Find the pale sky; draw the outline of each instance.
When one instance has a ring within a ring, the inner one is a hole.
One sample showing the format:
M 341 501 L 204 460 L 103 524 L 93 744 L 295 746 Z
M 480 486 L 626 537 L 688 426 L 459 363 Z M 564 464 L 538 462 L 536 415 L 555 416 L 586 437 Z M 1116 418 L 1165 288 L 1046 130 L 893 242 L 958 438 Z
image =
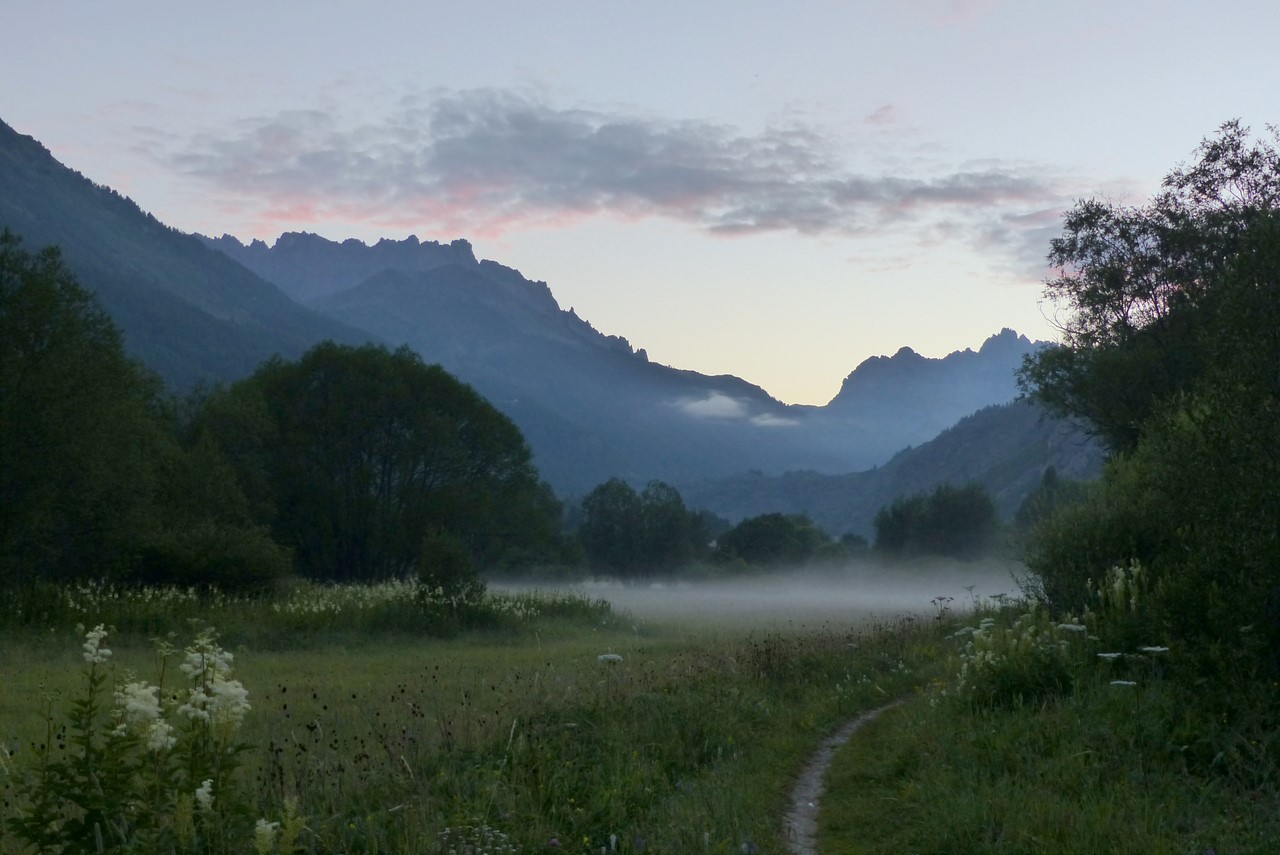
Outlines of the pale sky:
M 1274 0 L 1037 2 L 1033 0 L 902 0 L 898 2 L 667 2 L 415 2 L 103 0 L 0 0 L 0 119 L 50 148 L 55 157 L 181 230 L 272 241 L 283 231 L 312 231 L 332 239 L 469 239 L 478 255 L 517 268 L 606 334 L 624 336 L 658 362 L 711 374 L 734 373 L 789 403 L 826 403 L 861 360 L 908 346 L 929 357 L 974 346 L 1006 326 L 1039 340 L 1056 337 L 1040 295 L 1048 244 L 1073 200 L 1097 195 L 1138 205 L 1225 120 L 1238 118 L 1258 131 L 1280 120 L 1280 4 Z

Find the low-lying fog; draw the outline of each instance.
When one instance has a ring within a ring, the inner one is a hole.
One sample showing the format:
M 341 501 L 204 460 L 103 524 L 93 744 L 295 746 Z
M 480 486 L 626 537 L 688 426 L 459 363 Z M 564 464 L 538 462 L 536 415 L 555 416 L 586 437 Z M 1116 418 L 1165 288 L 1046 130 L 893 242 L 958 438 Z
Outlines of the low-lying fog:
M 1026 568 L 1015 562 L 933 562 L 887 566 L 862 562 L 846 569 L 802 570 L 697 582 L 624 583 L 609 581 L 591 581 L 576 583 L 494 583 L 495 590 L 567 590 L 605 599 L 616 609 L 644 620 L 690 624 L 808 625 L 861 623 L 870 618 L 937 613 L 936 598 L 952 598 L 950 608 L 963 609 L 975 600 L 1002 595 L 1019 596 L 1018 580 Z

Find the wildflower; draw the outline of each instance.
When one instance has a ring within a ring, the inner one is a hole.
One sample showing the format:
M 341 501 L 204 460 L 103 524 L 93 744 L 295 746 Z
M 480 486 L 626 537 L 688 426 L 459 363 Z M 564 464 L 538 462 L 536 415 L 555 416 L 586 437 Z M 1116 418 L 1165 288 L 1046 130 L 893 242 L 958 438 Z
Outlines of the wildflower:
M 598 656 L 597 658 L 599 662 L 606 663 L 617 663 L 623 661 L 623 657 L 621 655 L 614 653 L 606 653 Z
M 258 819 L 255 826 L 254 835 L 254 850 L 259 855 L 270 855 L 274 848 L 278 830 L 280 823 L 267 821 L 266 819 Z
M 190 679 L 224 678 L 231 673 L 234 656 L 215 643 L 216 636 L 212 630 L 205 630 L 196 639 L 194 645 L 185 650 L 186 660 L 179 666 L 182 672 Z
M 1083 625 L 1076 623 L 1064 623 L 1057 626 L 1058 630 L 1073 632 L 1086 632 L 1088 628 Z
M 1108 661 L 1113 661 L 1123 656 L 1123 653 L 1117 653 L 1110 652 L 1106 653 L 1097 653 L 1098 658 Z
M 1169 648 L 1164 646 L 1145 646 L 1138 649 L 1142 652 L 1149 654 L 1159 654 L 1168 652 Z
M 159 718 L 161 714 L 158 687 L 144 682 L 129 682 L 116 689 L 114 694 L 119 713 L 125 723 L 131 725 L 142 725 Z
M 245 715 L 251 708 L 248 698 L 248 690 L 237 680 L 214 679 L 208 686 L 198 685 L 191 689 L 187 702 L 178 708 L 178 712 L 194 720 L 200 720 L 216 726 L 222 726 L 234 729 L 239 726 Z
M 195 799 L 198 806 L 202 811 L 211 811 L 214 799 L 213 788 L 213 781 L 206 778 L 195 792 Z
M 1137 683 L 1133 681 L 1125 680 L 1114 680 L 1110 682 L 1110 685 L 1120 687 L 1133 687 L 1137 685 Z
M 111 650 L 101 646 L 103 640 L 107 634 L 104 625 L 100 624 L 86 633 L 86 639 L 83 645 L 83 654 L 85 661 L 91 665 L 105 663 L 111 655 Z

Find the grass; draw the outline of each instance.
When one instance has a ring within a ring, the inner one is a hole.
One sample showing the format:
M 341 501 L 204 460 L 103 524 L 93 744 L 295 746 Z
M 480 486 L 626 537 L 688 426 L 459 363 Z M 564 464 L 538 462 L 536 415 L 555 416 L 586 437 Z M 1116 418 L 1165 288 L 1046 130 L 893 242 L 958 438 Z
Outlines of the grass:
M 205 621 L 216 623 L 253 706 L 237 735 L 245 745 L 233 783 L 216 798 L 219 833 L 180 847 L 173 841 L 194 793 L 180 792 L 157 823 L 168 848 L 133 848 L 140 852 L 469 853 L 783 853 L 782 822 L 793 778 L 818 743 L 843 721 L 900 696 L 910 701 L 866 727 L 836 756 L 820 818 L 819 851 L 846 853 L 1145 853 L 1244 855 L 1280 852 L 1280 732 L 1238 698 L 1192 697 L 1196 686 L 1170 678 L 1182 661 L 1136 623 L 1120 574 L 1095 614 L 1064 620 L 1007 600 L 973 614 L 841 627 L 745 629 L 718 622 L 701 628 L 640 623 L 586 596 L 511 591 L 452 605 L 414 587 L 295 588 L 265 599 L 232 599 L 186 592 L 48 591 L 23 602 L 45 602 L 44 616 L 7 624 L 0 650 L 0 740 L 7 750 L 0 776 L 0 853 L 29 851 L 10 822 L 23 814 L 33 791 L 19 785 L 45 742 L 57 758 L 75 755 L 74 733 L 58 729 L 85 690 L 84 627 L 94 621 L 115 622 L 106 672 L 115 683 L 155 677 L 160 663 L 150 637 L 174 633 L 180 648 Z M 253 836 L 258 821 L 281 823 L 274 840 Z M 1280 686 L 1254 686 L 1259 699 L 1280 691 Z
M 820 851 L 865 855 L 876 853 L 985 853 L 1113 853 L 1139 855 L 1259 855 L 1280 851 L 1280 792 L 1275 779 L 1276 735 L 1220 728 L 1204 718 L 1204 698 L 1191 699 L 1184 688 L 1163 675 L 1172 652 L 1129 652 L 1120 658 L 1099 658 L 1095 649 L 1072 650 L 1058 645 L 1070 667 L 1070 684 L 999 696 L 955 694 L 956 678 L 919 693 L 911 703 L 873 723 L 839 753 L 831 769 L 820 821 Z M 1016 618 L 1009 612 L 994 614 L 988 636 L 1011 628 Z M 951 660 L 954 673 L 964 668 L 958 655 Z
M 239 736 L 249 746 L 237 775 L 246 813 L 225 820 L 241 837 L 193 851 L 248 851 L 253 818 L 282 822 L 290 802 L 306 820 L 295 851 L 356 853 L 535 852 L 784 852 L 780 823 L 792 777 L 816 743 L 844 719 L 909 689 L 939 649 L 934 622 L 926 620 L 888 626 L 749 634 L 638 629 L 590 600 L 522 593 L 518 608 L 490 603 L 479 611 L 500 616 L 459 620 L 450 639 L 409 632 L 403 605 L 376 604 L 370 592 L 326 592 L 345 603 L 328 625 L 284 632 L 289 611 L 264 602 L 210 604 L 205 614 L 227 620 L 223 639 L 253 705 Z M 0 662 L 0 736 L 15 755 L 10 765 L 27 762 L 46 733 L 39 698 L 49 696 L 58 711 L 83 692 L 83 664 L 76 627 L 63 624 L 8 635 Z M 158 607 L 98 597 L 94 609 L 67 615 L 89 618 L 111 613 L 134 629 L 108 638 L 116 680 L 156 673 L 156 657 L 146 636 L 173 629 L 182 641 L 199 609 L 189 604 Z M 5 781 L 3 819 L 23 809 L 11 777 Z M 0 842 L 0 852 L 22 851 L 11 833 Z

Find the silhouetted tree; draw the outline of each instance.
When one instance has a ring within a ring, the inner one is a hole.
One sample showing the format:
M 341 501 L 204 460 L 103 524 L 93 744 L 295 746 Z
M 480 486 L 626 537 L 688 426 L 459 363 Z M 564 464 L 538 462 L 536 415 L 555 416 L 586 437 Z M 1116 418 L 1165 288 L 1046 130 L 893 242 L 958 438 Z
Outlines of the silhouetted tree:
M 661 481 L 651 481 L 640 494 L 624 481 L 614 478 L 600 485 L 584 498 L 579 536 L 592 568 L 630 578 L 644 577 L 675 570 L 705 555 L 710 538 L 708 516 L 688 511 L 677 489 Z
M 22 249 L 18 238 L 6 229 L 0 235 L 0 573 L 10 581 L 124 573 L 132 564 L 138 542 L 150 524 L 157 473 L 155 463 L 169 440 L 158 409 L 159 383 L 125 355 L 118 331 L 90 294 L 80 287 L 54 247 L 33 255 Z
M 975 483 L 958 488 L 945 483 L 937 486 L 931 493 L 923 493 L 900 499 L 879 511 L 874 522 L 876 533 L 875 550 L 892 557 L 911 557 L 923 555 L 947 556 L 968 559 L 984 554 L 994 546 L 999 529 L 999 521 L 994 503 L 984 488 Z
M 716 558 L 724 563 L 737 559 L 758 567 L 774 567 L 784 565 L 801 565 L 817 557 L 830 554 L 835 546 L 827 535 L 805 516 L 770 513 L 746 519 L 717 539 Z
M 298 570 L 308 576 L 339 580 L 373 580 L 405 575 L 419 569 L 427 533 L 443 530 L 462 543 L 481 567 L 499 562 L 505 551 L 553 539 L 558 525 L 558 507 L 536 475 L 529 450 L 515 425 L 472 390 L 435 365 L 429 366 L 405 347 L 392 352 L 377 346 L 352 347 L 326 343 L 316 346 L 295 363 L 273 358 L 249 378 L 212 396 L 197 420 L 193 432 L 206 434 L 220 447 L 237 472 L 256 518 L 271 525 L 277 539 L 295 550 Z

